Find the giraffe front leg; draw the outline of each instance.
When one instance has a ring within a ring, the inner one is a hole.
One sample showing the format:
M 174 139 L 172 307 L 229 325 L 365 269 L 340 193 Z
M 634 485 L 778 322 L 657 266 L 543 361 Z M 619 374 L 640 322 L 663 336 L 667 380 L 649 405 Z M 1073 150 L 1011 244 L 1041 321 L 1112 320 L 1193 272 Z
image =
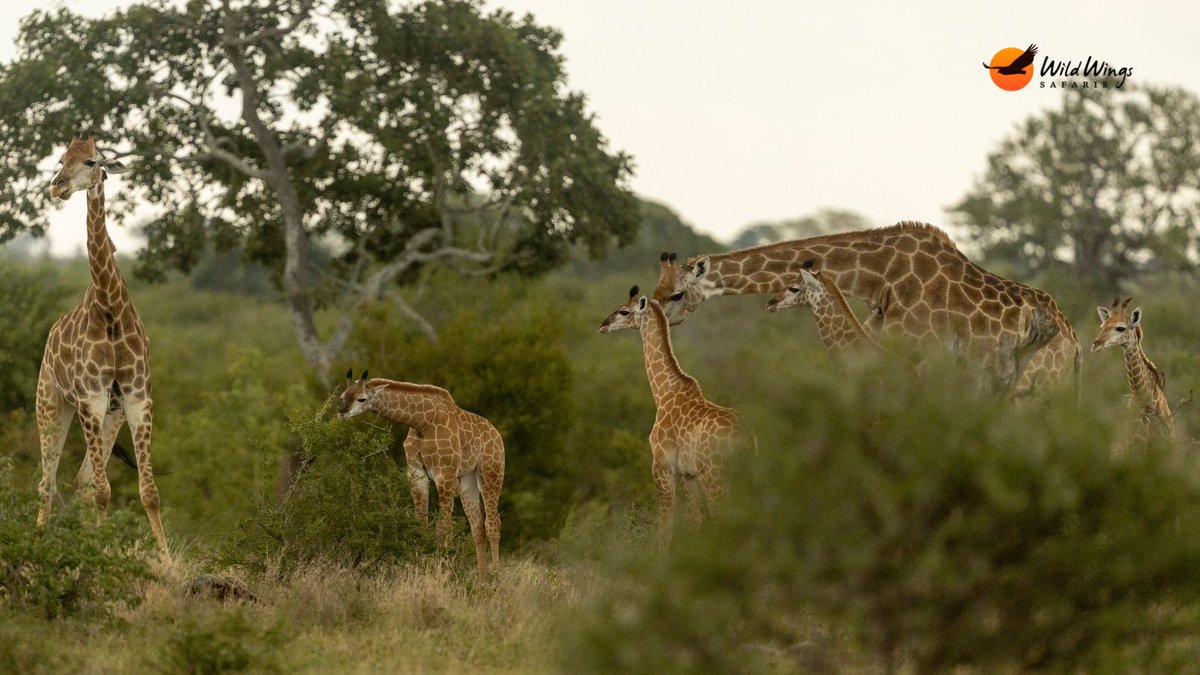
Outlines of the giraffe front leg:
M 658 528 L 660 553 L 665 553 L 669 548 L 672 536 L 673 516 L 675 505 L 675 477 L 673 472 L 662 462 L 656 459 L 652 465 L 652 474 L 658 491 L 659 499 Z
M 49 517 L 53 500 L 57 492 L 56 476 L 63 445 L 69 430 L 72 417 L 76 412 L 66 402 L 53 384 L 47 381 L 43 367 L 43 375 L 39 382 L 36 404 L 36 419 L 39 432 L 41 466 L 42 474 L 38 488 L 40 503 L 37 523 L 39 527 L 45 525 Z
M 170 554 L 160 518 L 160 496 L 154 480 L 151 456 L 151 439 L 153 423 L 153 401 L 148 398 L 132 400 L 127 398 L 124 403 L 124 412 L 127 417 L 133 439 L 135 456 L 138 467 L 140 500 L 145 510 L 153 533 L 164 558 L 170 560 Z
M 487 573 L 486 538 L 481 507 L 481 497 L 477 473 L 471 473 L 458 478 L 459 497 L 466 515 L 476 552 L 478 573 L 483 578 Z
M 409 465 L 408 470 L 410 485 L 410 490 L 413 501 L 414 511 L 424 524 L 428 524 L 429 489 L 430 479 L 424 469 Z
M 106 471 L 106 454 L 103 450 L 104 425 L 107 406 L 80 406 L 79 415 L 86 446 L 84 462 L 90 464 L 91 482 L 90 494 L 102 518 L 106 515 L 111 495 L 111 490 Z
M 703 497 L 699 480 L 695 475 L 686 477 L 684 482 L 686 493 L 686 514 L 688 522 L 692 525 L 697 525 L 703 521 Z

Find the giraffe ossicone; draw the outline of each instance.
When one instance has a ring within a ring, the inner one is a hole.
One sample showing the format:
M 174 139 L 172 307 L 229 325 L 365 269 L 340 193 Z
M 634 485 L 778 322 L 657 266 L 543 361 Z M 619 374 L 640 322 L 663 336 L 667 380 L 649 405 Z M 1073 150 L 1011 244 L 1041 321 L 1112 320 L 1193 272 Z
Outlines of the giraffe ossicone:
M 79 416 L 86 444 L 86 455 L 75 480 L 78 491 L 93 498 L 101 515 L 106 513 L 111 494 L 106 468 L 119 428 L 128 423 L 133 439 L 139 482 L 139 495 L 163 557 L 170 556 L 160 517 L 160 496 L 154 480 L 151 458 L 153 411 L 149 365 L 149 339 L 115 259 L 115 248 L 106 230 L 104 185 L 107 175 L 125 170 L 123 163 L 103 157 L 92 134 L 76 132 L 60 161 L 62 166 L 50 183 L 50 197 L 64 201 L 76 192 L 87 192 L 87 249 L 91 281 L 81 302 L 50 329 L 39 373 L 36 406 L 41 455 L 39 526 L 46 526 L 57 489 L 57 471 L 65 439 L 73 418 Z
M 456 492 L 466 514 L 476 551 L 478 572 L 482 576 L 487 574 L 489 544 L 492 566 L 498 566 L 501 523 L 498 506 L 505 470 L 504 444 L 500 434 L 490 422 L 481 416 L 460 408 L 447 390 L 436 386 L 373 378 L 364 370 L 360 378 L 354 380 L 352 370 L 348 370 L 346 387 L 340 396 L 339 417 L 350 418 L 369 411 L 410 427 L 404 445 L 414 507 L 420 517 L 428 521 L 429 483 L 435 484 L 439 501 L 439 519 L 435 528 L 439 541 L 445 546 L 450 535 Z

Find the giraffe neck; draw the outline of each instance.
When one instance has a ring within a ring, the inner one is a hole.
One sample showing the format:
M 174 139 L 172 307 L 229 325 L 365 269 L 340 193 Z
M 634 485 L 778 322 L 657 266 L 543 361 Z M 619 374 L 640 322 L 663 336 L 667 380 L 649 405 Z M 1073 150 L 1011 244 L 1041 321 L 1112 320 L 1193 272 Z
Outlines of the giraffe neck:
M 863 327 L 835 285 L 826 282 L 822 274 L 822 281 L 825 291 L 818 297 L 813 298 L 810 293 L 810 304 L 816 319 L 817 327 L 824 346 L 832 352 L 839 353 L 849 346 L 860 341 L 876 344 L 866 333 Z
M 1138 333 L 1135 340 L 1124 347 L 1124 356 L 1127 373 L 1127 378 L 1134 403 L 1140 408 L 1156 402 L 1160 385 L 1159 372 L 1156 367 L 1148 358 L 1142 349 L 1140 327 L 1137 327 Z
M 87 247 L 92 286 L 94 290 L 96 303 L 107 310 L 112 308 L 128 298 L 128 290 L 116 264 L 115 255 L 115 247 L 107 231 L 104 186 L 102 179 L 97 185 L 87 191 Z
M 653 397 L 657 404 L 670 396 L 683 392 L 693 392 L 700 395 L 700 388 L 696 380 L 683 372 L 674 355 L 671 343 L 668 321 L 660 304 L 656 301 L 651 301 L 646 314 L 642 319 L 640 329 L 646 370 Z
M 371 405 L 371 410 L 392 420 L 416 429 L 421 434 L 445 411 L 446 404 L 453 404 L 453 400 L 447 391 L 438 387 L 393 381 L 380 378 L 368 381 L 367 387 L 386 385 L 385 389 L 376 396 Z

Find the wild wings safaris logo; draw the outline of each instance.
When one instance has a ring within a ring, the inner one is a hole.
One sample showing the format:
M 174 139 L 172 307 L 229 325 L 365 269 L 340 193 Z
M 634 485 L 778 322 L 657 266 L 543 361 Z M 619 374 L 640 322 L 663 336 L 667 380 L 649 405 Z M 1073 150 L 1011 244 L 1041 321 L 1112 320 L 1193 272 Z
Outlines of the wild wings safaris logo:
M 1122 88 L 1128 78 L 1133 75 L 1133 67 L 1117 67 L 1104 60 L 1089 55 L 1080 60 L 1061 60 L 1042 55 L 1037 74 L 1039 78 L 1038 88 L 1047 89 L 1095 89 Z M 982 63 L 995 85 L 1007 91 L 1015 91 L 1025 88 L 1032 80 L 1035 74 L 1035 61 L 1038 56 L 1038 45 L 1032 43 L 1024 50 L 1014 47 L 1007 47 L 995 53 L 989 62 Z
M 1025 50 L 1012 47 L 1001 49 L 991 59 L 990 63 L 983 63 L 984 67 L 989 70 L 992 81 L 1000 88 L 1009 91 L 1014 91 L 1024 88 L 1032 79 L 1034 71 L 1033 65 L 1037 52 L 1037 45 L 1032 44 Z

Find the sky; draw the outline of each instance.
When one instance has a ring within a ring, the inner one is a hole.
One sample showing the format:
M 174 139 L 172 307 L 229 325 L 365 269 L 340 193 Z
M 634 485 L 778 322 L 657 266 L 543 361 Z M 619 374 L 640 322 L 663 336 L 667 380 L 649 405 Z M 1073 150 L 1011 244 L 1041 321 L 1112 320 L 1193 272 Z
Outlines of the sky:
M 586 93 L 598 124 L 615 148 L 632 154 L 636 167 L 631 186 L 639 195 L 666 203 L 697 229 L 728 241 L 750 223 L 799 217 L 827 207 L 856 210 L 880 226 L 907 219 L 947 225 L 946 208 L 960 198 L 983 172 L 987 153 L 1029 115 L 1058 104 L 1060 93 L 1032 85 L 1014 93 L 994 87 L 981 65 L 1002 48 L 1038 43 L 1041 55 L 1078 61 L 1091 56 L 1134 69 L 1130 82 L 1172 84 L 1200 93 L 1200 1 L 1027 3 L 1013 11 L 1005 3 L 930 2 L 801 2 L 790 0 L 490 0 L 487 6 L 536 15 L 539 22 L 561 29 L 570 88 Z M 62 6 L 93 16 L 125 3 L 112 0 L 36 0 L 0 9 L 0 60 L 10 60 L 18 19 L 32 9 Z M 70 253 L 82 245 L 84 205 L 73 199 L 54 215 L 50 236 L 55 253 Z M 124 253 L 137 244 L 130 233 L 114 227 L 113 238 Z

